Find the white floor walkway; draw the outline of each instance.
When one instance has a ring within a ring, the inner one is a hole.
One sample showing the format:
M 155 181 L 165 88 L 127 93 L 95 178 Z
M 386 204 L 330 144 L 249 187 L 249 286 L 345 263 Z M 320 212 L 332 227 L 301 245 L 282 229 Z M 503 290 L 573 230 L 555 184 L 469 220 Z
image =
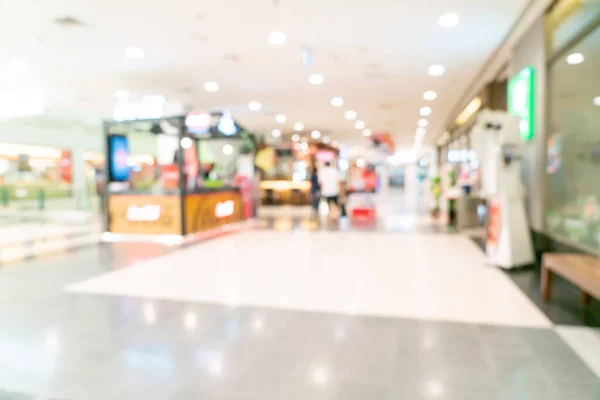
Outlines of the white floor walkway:
M 499 269 L 484 266 L 483 255 L 471 241 L 461 235 L 317 232 L 313 233 L 286 233 L 266 231 L 252 231 L 218 239 L 70 286 L 68 290 L 78 292 L 219 303 L 241 306 L 248 305 L 328 312 L 421 318 L 502 325 L 548 327 L 551 323 Z

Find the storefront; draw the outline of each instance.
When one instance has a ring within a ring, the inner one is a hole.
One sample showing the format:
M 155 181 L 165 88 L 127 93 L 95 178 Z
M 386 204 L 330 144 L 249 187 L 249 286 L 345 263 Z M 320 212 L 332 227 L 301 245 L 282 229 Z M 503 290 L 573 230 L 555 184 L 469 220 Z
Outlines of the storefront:
M 204 113 L 200 118 L 173 117 L 156 120 L 141 120 L 122 122 L 112 121 L 105 123 L 105 134 L 107 143 L 108 179 L 107 206 L 108 210 L 107 227 L 111 240 L 115 239 L 115 235 L 182 236 L 199 233 L 243 220 L 252 216 L 251 176 L 237 174 L 236 162 L 239 154 L 252 151 L 254 141 L 252 136 L 237 125 L 229 113 Z M 219 149 L 220 155 L 213 154 L 215 147 Z
M 548 103 L 547 132 L 544 142 L 546 157 L 544 165 L 545 180 L 544 213 L 544 232 L 552 238 L 589 252 L 600 252 L 600 97 L 600 3 L 591 1 L 575 2 L 561 1 L 547 15 L 548 34 L 546 43 L 549 55 L 547 99 Z
M 320 141 L 310 141 L 306 138 L 295 143 L 290 143 L 276 147 L 262 149 L 257 156 L 257 166 L 262 166 L 263 179 L 260 184 L 262 205 L 311 205 L 310 191 L 311 185 L 310 180 L 313 168 L 320 168 L 328 162 L 335 164 L 338 158 L 338 150 Z

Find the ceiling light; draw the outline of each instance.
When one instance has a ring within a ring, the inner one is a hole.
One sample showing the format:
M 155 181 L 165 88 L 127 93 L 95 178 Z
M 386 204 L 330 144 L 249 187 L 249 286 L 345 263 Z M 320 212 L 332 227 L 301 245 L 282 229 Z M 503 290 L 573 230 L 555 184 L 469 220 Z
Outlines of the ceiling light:
M 340 97 L 334 97 L 331 101 L 331 105 L 335 107 L 339 107 L 343 106 L 344 102 L 344 100 Z
M 361 130 L 365 128 L 365 124 L 364 121 L 358 120 L 360 121 L 356 121 L 354 126 L 356 127 L 354 128 Z
M 306 151 L 308 150 L 309 146 L 307 142 L 305 142 L 301 143 L 301 147 L 300 145 L 301 150 Z
M 430 76 L 440 76 L 444 74 L 445 73 L 445 69 L 444 66 L 440 65 L 433 65 L 429 67 L 428 72 Z
M 145 304 L 143 310 L 144 319 L 149 323 L 151 324 L 155 322 L 156 320 L 156 313 L 155 309 L 152 304 Z
M 18 59 L 16 60 L 12 60 L 10 64 L 10 69 L 14 71 L 26 71 L 29 67 L 27 61 Z
M 123 90 L 119 90 L 115 93 L 115 97 L 120 101 L 127 101 L 129 98 L 129 94 L 127 91 Z
M 366 137 L 368 137 L 372 135 L 372 130 L 367 128 L 363 130 L 363 135 Z
M 432 109 L 429 107 L 422 107 L 420 110 L 420 115 L 425 117 L 431 115 L 432 113 Z
M 445 28 L 452 28 L 457 26 L 459 22 L 459 16 L 453 13 L 448 13 L 443 15 L 438 19 L 438 23 L 440 27 Z
M 281 136 L 282 133 L 281 130 L 277 129 L 273 129 L 272 132 L 272 136 L 276 138 L 282 137 Z
M 600 106 L 600 96 L 596 97 L 593 100 L 593 104 L 596 106 Z
M 319 74 L 311 74 L 309 77 L 309 83 L 313 85 L 321 85 L 324 81 L 324 79 L 323 75 Z
M 226 145 L 223 145 L 222 150 L 225 155 L 231 155 L 233 153 L 233 149 L 232 145 L 228 144 L 224 144 Z
M 329 144 L 331 140 L 330 139 L 328 136 L 325 136 L 322 138 L 322 142 L 325 144 Z
M 437 98 L 437 94 L 435 91 L 429 90 L 430 91 L 426 91 L 423 95 L 423 98 L 428 101 L 432 101 L 436 99 Z
M 291 136 L 291 140 L 294 142 L 298 142 L 300 140 L 300 136 L 298 134 L 294 134 Z
M 428 120 L 423 118 L 418 121 L 418 126 L 422 128 L 424 128 L 428 126 L 429 124 Z
M 249 104 L 249 109 L 253 111 L 259 111 L 262 107 L 261 103 L 257 101 L 251 101 Z
M 416 131 L 416 135 L 417 135 L 421 136 L 426 134 L 426 129 L 421 127 L 419 129 L 418 127 Z
M 198 318 L 196 314 L 192 312 L 187 312 L 184 317 L 184 324 L 187 330 L 191 331 L 192 330 L 196 327 Z
M 358 158 L 356 161 L 356 163 L 357 167 L 362 168 L 365 166 L 365 162 L 362 158 Z
M 133 59 L 140 59 L 144 58 L 145 54 L 144 50 L 142 48 L 135 46 L 129 46 L 125 51 L 127 57 Z
M 276 46 L 285 44 L 286 40 L 286 36 L 284 33 L 277 31 L 273 31 L 275 32 L 271 32 L 268 36 L 268 42 L 272 45 L 276 45 Z
M 319 139 L 321 136 L 321 132 L 317 130 L 313 130 L 311 133 L 311 137 L 314 139 Z
M 208 92 L 215 92 L 219 91 L 219 85 L 218 83 L 213 81 L 209 81 L 204 84 L 204 89 Z
M 475 97 L 463 110 L 456 119 L 455 121 L 457 125 L 461 125 L 467 122 L 481 107 L 482 103 L 482 99 L 479 97 Z
M 180 143 L 182 148 L 187 149 L 191 148 L 193 144 L 192 140 L 188 137 L 185 137 L 181 139 Z
M 572 53 L 567 56 L 566 60 L 569 65 L 575 65 L 583 63 L 585 60 L 584 54 L 580 53 Z
M 283 114 L 280 114 L 276 115 L 275 119 L 277 123 L 285 123 L 287 121 L 287 117 Z
M 298 122 L 294 124 L 294 128 L 296 131 L 300 131 L 304 130 L 304 124 L 300 122 Z
M 346 111 L 345 115 L 346 119 L 350 120 L 354 120 L 357 116 L 357 113 L 355 111 L 349 110 L 350 111 Z

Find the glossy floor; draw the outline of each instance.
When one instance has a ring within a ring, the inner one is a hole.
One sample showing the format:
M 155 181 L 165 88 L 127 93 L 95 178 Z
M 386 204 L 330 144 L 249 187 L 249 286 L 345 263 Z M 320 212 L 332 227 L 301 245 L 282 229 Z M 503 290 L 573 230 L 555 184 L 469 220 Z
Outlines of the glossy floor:
M 0 399 L 216 399 L 220 400 L 321 399 L 408 399 L 597 400 L 600 396 L 600 336 L 595 329 L 555 326 L 503 271 L 484 265 L 483 255 L 474 243 L 463 235 L 422 232 L 416 223 L 414 231 L 282 232 L 265 229 L 239 233 L 180 249 L 145 245 L 117 244 L 90 247 L 47 258 L 35 259 L 0 270 Z

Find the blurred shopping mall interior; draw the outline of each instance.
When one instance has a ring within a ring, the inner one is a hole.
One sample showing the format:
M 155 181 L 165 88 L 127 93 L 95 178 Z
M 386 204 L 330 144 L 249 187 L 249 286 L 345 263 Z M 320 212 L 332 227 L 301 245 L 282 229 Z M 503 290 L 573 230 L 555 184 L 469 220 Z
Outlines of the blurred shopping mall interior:
M 600 400 L 600 0 L 371 0 L 179 0 L 168 3 L 137 0 L 0 0 L 0 400 L 314 400 Z

